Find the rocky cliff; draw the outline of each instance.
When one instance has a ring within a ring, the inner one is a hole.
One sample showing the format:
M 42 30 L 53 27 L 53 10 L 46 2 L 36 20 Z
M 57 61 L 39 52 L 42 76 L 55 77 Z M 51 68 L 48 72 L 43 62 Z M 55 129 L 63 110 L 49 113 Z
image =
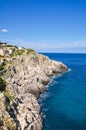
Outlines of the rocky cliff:
M 38 103 L 37 99 L 38 99 L 40 94 L 44 92 L 46 89 L 46 87 L 45 87 L 50 80 L 50 77 L 54 75 L 58 75 L 60 73 L 67 71 L 67 68 L 63 63 L 54 61 L 49 59 L 49 58 L 41 54 L 36 53 L 32 53 L 30 54 L 26 54 L 18 55 L 15 57 L 11 58 L 7 58 L 5 59 L 6 65 L 6 72 L 3 73 L 3 81 L 4 79 L 6 83 L 6 87 L 5 90 L 0 92 L 0 130 L 42 130 L 42 121 L 40 109 L 40 105 Z

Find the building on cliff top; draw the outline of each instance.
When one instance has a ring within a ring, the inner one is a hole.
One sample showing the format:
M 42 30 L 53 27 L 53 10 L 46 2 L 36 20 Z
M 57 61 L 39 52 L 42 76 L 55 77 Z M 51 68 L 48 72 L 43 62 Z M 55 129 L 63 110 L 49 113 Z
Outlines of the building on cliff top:
M 0 55 L 3 56 L 11 55 L 13 51 L 12 49 L 4 48 L 0 48 Z

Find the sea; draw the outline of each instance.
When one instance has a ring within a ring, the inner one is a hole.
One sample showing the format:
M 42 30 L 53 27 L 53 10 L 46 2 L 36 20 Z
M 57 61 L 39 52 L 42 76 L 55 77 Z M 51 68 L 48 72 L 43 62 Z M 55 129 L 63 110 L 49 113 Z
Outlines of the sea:
M 39 102 L 41 106 L 43 122 L 43 130 L 86 130 L 86 54 L 68 54 L 61 53 L 63 54 L 57 53 L 42 53 L 47 56 L 53 60 L 60 61 L 67 65 L 69 69 L 69 71 L 56 77 L 52 77 L 50 82 L 46 87 L 46 92 L 43 93 L 40 97 Z

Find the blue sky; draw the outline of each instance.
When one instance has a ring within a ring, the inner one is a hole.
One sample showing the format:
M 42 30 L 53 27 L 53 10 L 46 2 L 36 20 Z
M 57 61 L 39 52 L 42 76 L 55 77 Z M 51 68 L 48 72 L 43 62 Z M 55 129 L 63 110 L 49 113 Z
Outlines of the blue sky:
M 65 53 L 63 52 L 82 53 L 86 53 L 86 0 L 0 0 L 0 41 L 5 41 L 9 43 L 15 44 L 19 46 L 22 46 L 35 49 L 36 51 L 43 52 L 58 52 Z

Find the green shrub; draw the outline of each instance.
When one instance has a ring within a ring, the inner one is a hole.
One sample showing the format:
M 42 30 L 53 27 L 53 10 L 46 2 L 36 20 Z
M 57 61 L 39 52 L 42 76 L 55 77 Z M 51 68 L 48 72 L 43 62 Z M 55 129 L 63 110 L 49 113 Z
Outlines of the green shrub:
M 16 130 L 16 128 L 15 124 L 11 123 L 13 122 L 8 120 L 5 122 L 5 124 L 7 128 L 7 130 Z
M 17 50 L 13 52 L 12 56 L 22 55 L 24 52 L 24 50 L 22 48 L 21 50 Z
M 16 130 L 16 126 L 10 125 L 6 128 L 8 128 L 8 130 Z
M 12 107 L 11 100 L 12 102 L 16 99 L 15 98 L 7 89 L 4 94 L 5 96 L 5 104 L 8 109 L 10 109 Z
M 7 91 L 5 93 L 5 97 L 6 97 L 11 101 L 15 100 L 14 99 L 14 96 L 12 95 Z
M 33 53 L 36 52 L 32 49 L 27 49 L 27 54 Z
M 1 77 L 0 79 L 0 91 L 5 91 L 6 87 L 6 83 Z
M 0 71 L 4 69 L 4 66 L 0 64 Z

